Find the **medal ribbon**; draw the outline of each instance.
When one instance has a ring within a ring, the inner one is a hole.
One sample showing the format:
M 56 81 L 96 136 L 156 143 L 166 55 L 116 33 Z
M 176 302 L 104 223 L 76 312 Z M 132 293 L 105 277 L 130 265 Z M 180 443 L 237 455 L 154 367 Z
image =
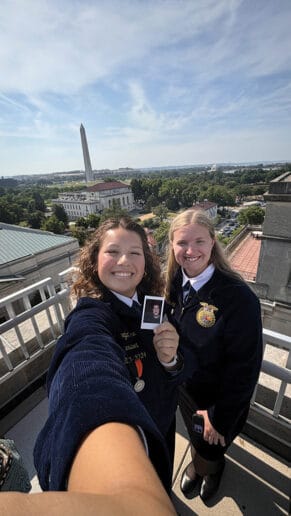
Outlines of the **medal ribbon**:
M 143 371 L 143 364 L 141 359 L 136 359 L 135 362 L 136 369 L 138 377 L 139 378 L 141 378 Z

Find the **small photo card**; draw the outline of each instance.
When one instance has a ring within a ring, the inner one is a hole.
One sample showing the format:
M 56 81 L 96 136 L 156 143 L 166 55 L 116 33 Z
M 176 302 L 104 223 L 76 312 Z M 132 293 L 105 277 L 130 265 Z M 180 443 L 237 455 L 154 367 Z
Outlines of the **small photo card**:
M 141 329 L 153 329 L 161 323 L 163 319 L 164 297 L 152 296 L 145 296 L 144 300 L 142 316 L 141 325 Z

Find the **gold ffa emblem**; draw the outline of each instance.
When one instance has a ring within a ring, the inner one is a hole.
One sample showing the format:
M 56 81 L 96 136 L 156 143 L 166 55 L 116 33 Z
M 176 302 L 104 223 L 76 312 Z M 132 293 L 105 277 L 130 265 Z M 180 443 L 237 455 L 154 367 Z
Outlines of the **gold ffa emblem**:
M 200 302 L 201 307 L 198 311 L 196 315 L 196 319 L 199 325 L 206 328 L 211 327 L 215 324 L 216 321 L 214 312 L 218 310 L 218 308 L 205 302 Z

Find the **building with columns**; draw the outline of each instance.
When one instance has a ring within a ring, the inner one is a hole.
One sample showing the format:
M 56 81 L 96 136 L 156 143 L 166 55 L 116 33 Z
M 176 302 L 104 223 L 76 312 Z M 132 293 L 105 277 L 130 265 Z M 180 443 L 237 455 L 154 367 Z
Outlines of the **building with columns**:
M 132 211 L 135 207 L 133 194 L 130 186 L 122 182 L 116 181 L 112 182 L 101 182 L 87 188 L 82 191 L 74 192 L 66 192 L 59 194 L 59 198 L 52 201 L 56 204 L 62 205 L 70 220 L 75 220 L 81 217 L 86 217 L 91 214 L 101 213 L 105 209 L 111 208 L 117 203 L 123 210 Z

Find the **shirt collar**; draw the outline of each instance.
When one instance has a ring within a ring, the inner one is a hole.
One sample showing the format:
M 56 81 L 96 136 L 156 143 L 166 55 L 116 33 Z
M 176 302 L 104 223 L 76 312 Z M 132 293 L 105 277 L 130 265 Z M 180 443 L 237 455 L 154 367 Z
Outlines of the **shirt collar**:
M 136 291 L 132 297 L 132 298 L 122 295 L 116 292 L 111 290 L 112 293 L 121 301 L 125 304 L 130 307 L 132 307 L 133 303 L 133 301 L 135 301 L 139 304 L 140 304 L 138 300 L 137 292 Z
M 196 291 L 200 289 L 205 283 L 207 283 L 212 276 L 214 272 L 215 268 L 213 264 L 211 263 L 203 272 L 198 275 L 192 278 L 189 278 L 185 273 L 183 269 L 182 270 L 182 288 L 189 280 L 191 285 Z

